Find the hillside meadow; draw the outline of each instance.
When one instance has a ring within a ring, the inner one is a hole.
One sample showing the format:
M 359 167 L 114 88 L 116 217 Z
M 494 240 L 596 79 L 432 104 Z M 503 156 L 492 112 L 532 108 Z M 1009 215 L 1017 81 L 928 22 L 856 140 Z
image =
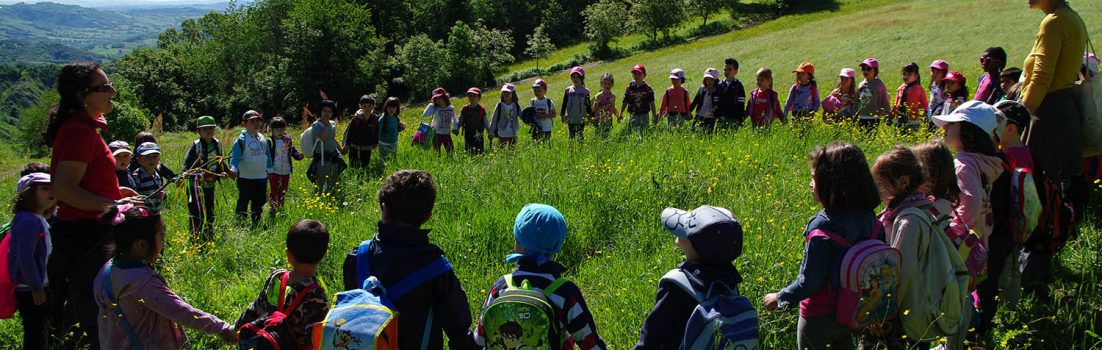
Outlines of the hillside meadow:
M 511 268 L 503 260 L 512 248 L 511 225 L 518 210 L 528 202 L 552 204 L 565 214 L 570 230 L 564 250 L 555 259 L 568 267 L 567 277 L 581 286 L 603 337 L 614 350 L 632 347 L 643 319 L 653 305 L 656 281 L 682 259 L 670 235 L 661 228 L 658 215 L 664 207 L 694 208 L 705 203 L 730 208 L 744 226 L 744 253 L 735 263 L 745 278 L 740 290 L 754 302 L 794 280 L 803 248 L 802 228 L 818 208 L 810 194 L 807 154 L 817 145 L 839 141 L 856 142 L 871 160 L 895 144 L 914 144 L 938 135 L 902 135 L 886 127 L 866 136 L 850 125 L 824 125 L 816 121 L 776 126 L 765 130 L 743 129 L 706 135 L 659 126 L 643 138 L 627 135 L 619 123 L 610 138 L 598 138 L 588 128 L 585 143 L 567 141 L 566 129 L 557 124 L 551 144 L 533 145 L 525 135 L 516 149 L 493 148 L 488 155 L 473 157 L 463 154 L 461 137 L 453 157 L 409 146 L 408 140 L 420 114 L 420 107 L 407 107 L 402 116 L 409 128 L 401 135 L 398 158 L 384 165 L 377 162 L 368 173 L 345 172 L 343 189 L 336 198 L 316 198 L 303 173 L 306 162 L 297 163 L 285 211 L 259 229 L 249 229 L 231 220 L 236 190 L 229 180 L 218 184 L 218 240 L 205 254 L 189 243 L 184 192 L 171 188 L 166 213 L 167 247 L 158 269 L 179 294 L 196 306 L 232 323 L 255 297 L 271 269 L 286 266 L 282 238 L 290 224 L 302 218 L 318 219 L 329 227 L 332 237 L 329 254 L 319 270 L 328 292 L 336 293 L 341 285 L 340 263 L 349 250 L 374 234 L 379 212 L 374 195 L 386 174 L 398 169 L 425 169 L 435 176 L 439 192 L 433 218 L 427 223 L 433 241 L 445 250 L 466 290 L 473 315 L 477 315 L 491 283 Z M 689 72 L 688 87 L 695 90 L 704 67 L 720 67 L 724 57 L 736 57 L 743 63 L 739 78 L 748 83 L 757 67 L 772 66 L 783 99 L 792 78 L 787 72 L 805 59 L 815 62 L 821 91 L 833 87 L 837 71 L 871 55 L 880 58 L 884 79 L 891 90 L 900 83 L 899 67 L 913 60 L 923 66 L 941 57 L 966 74 L 972 88 L 979 71 L 978 55 L 988 46 L 1003 46 L 1010 56 L 1008 66 L 1018 66 L 1032 44 L 1041 13 L 1026 9 L 1023 1 L 934 1 L 892 3 L 840 15 L 812 14 L 785 17 L 755 27 L 612 61 L 586 65 L 591 90 L 602 72 L 616 74 L 618 95 L 626 84 L 632 64 L 646 63 L 658 92 L 668 86 L 666 71 L 677 66 Z M 1026 297 L 1019 310 L 1004 310 L 998 316 L 998 330 L 988 344 L 998 348 L 1083 349 L 1100 347 L 1102 329 L 1102 237 L 1098 202 L 1089 208 L 1081 235 L 1060 255 L 1055 300 L 1043 304 Z M 766 313 L 760 308 L 764 348 L 787 349 L 795 346 L 796 312 Z M 177 169 L 194 133 L 171 133 L 161 136 L 164 162 Z M 25 157 L 6 149 L 0 151 L 0 188 L 12 188 Z M 1075 2 L 1093 37 L 1102 37 L 1102 26 L 1092 25 L 1102 13 L 1102 2 Z M 0 320 L 0 348 L 19 348 L 19 322 Z M 557 101 L 569 79 L 563 74 L 549 75 L 550 97 Z M 190 332 L 195 348 L 218 348 L 217 339 Z M 496 89 L 488 90 L 482 104 L 490 110 L 498 98 Z M 219 132 L 225 149 L 239 131 L 232 129 Z M 533 95 L 523 81 L 518 87 L 523 102 Z

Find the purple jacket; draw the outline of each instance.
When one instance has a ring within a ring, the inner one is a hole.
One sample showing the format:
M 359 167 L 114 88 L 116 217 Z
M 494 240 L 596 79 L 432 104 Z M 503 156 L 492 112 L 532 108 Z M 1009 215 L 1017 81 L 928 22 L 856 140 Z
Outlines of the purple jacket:
M 116 261 L 110 276 L 115 295 L 127 320 L 145 349 L 182 349 L 190 345 L 181 326 L 197 330 L 209 334 L 218 334 L 228 330 L 233 330 L 233 326 L 186 303 L 167 286 L 163 278 L 142 262 L 113 259 Z M 132 345 L 123 321 L 114 307 L 105 287 L 105 269 L 101 268 L 94 282 L 93 289 L 99 312 L 98 324 L 100 345 L 102 349 L 133 349 Z
M 955 159 L 955 169 L 958 185 L 961 190 L 959 203 L 955 210 L 956 216 L 979 235 L 983 239 L 985 244 L 994 229 L 994 214 L 990 197 L 993 184 L 1003 172 L 1002 162 L 1001 158 L 963 151 L 959 151 Z
M 49 234 L 48 225 L 43 217 L 28 211 L 22 211 L 15 215 L 11 223 L 10 252 L 8 256 L 8 270 L 16 290 L 33 292 L 42 291 L 47 283 L 46 266 L 47 259 L 52 247 Z

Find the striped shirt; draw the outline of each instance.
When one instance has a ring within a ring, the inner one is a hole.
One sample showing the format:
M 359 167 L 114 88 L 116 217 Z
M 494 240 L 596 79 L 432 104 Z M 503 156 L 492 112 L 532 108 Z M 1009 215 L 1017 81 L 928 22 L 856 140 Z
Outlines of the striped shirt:
M 586 350 L 593 349 L 608 349 L 605 343 L 598 333 L 592 316 L 578 286 L 571 282 L 566 282 L 550 296 L 550 300 L 560 323 L 570 336 L 563 345 L 563 350 L 573 349 L 576 343 L 578 349 Z M 529 259 L 519 261 L 517 268 L 512 274 L 514 284 L 518 285 L 527 280 L 531 287 L 538 290 L 548 287 L 554 280 L 560 277 L 564 269 L 560 264 L 553 262 L 548 262 L 542 265 L 537 265 Z M 507 288 L 504 277 L 496 280 L 483 307 L 483 311 Z M 486 342 L 482 319 L 480 317 L 474 337 L 477 344 L 484 347 Z
M 151 207 L 159 207 L 161 200 L 157 198 L 154 195 L 163 184 L 163 179 L 156 170 L 151 174 L 146 172 L 144 168 L 138 167 L 131 175 L 131 183 L 136 187 L 132 189 L 139 194 L 148 197 L 146 201 Z

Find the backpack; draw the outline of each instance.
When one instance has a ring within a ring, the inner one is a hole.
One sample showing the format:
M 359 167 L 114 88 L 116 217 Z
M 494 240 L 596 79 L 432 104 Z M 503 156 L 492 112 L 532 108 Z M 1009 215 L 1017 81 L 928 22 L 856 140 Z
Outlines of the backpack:
M 301 152 L 308 158 L 312 158 L 314 153 L 315 147 L 319 140 L 315 136 L 309 126 L 300 136 L 300 142 Z
M 911 290 L 900 290 L 911 295 L 920 295 L 921 300 L 912 305 L 899 304 L 902 307 L 908 307 L 909 314 L 902 319 L 904 331 L 908 337 L 917 341 L 951 336 L 955 340 L 963 340 L 967 334 L 971 317 L 972 299 L 968 286 L 970 274 L 956 248 L 946 235 L 938 233 L 940 229 L 935 223 L 935 219 L 929 212 L 930 203 L 924 202 L 907 208 L 887 220 L 895 220 L 904 217 L 916 218 L 930 231 L 925 234 L 928 245 L 926 250 L 927 264 L 944 258 L 944 270 L 936 269 L 939 265 L 907 267 L 917 275 Z
M 294 312 L 309 292 L 318 287 L 315 283 L 301 290 L 290 304 L 285 304 L 287 286 L 290 273 L 285 271 L 280 278 L 278 301 L 276 311 L 265 317 L 243 325 L 238 329 L 240 342 L 239 349 L 258 350 L 266 350 L 297 349 L 298 345 L 292 337 L 286 318 Z
M 11 222 L 3 224 L 0 228 L 0 319 L 12 318 L 17 308 L 17 301 L 15 295 L 14 284 L 11 278 L 9 270 L 10 232 L 11 227 Z
M 429 148 L 433 143 L 429 141 L 435 137 L 435 129 L 428 124 L 422 121 L 417 129 L 414 133 L 412 137 L 412 145 L 421 147 L 425 148 Z
M 1051 252 L 1055 253 L 1061 250 L 1071 239 L 1077 235 L 1077 224 L 1080 214 L 1073 204 L 1068 183 L 1055 183 L 1048 181 L 1042 181 L 1038 186 L 1043 192 L 1043 209 L 1038 225 L 1038 231 L 1046 234 L 1033 235 L 1029 243 L 1029 249 Z
M 970 277 L 968 286 L 968 290 L 973 290 L 987 278 L 988 251 L 978 234 L 959 219 L 949 214 L 940 213 L 935 206 L 931 205 L 926 209 L 935 217 L 934 224 L 942 230 L 956 248 L 958 253 L 969 272 Z
M 837 295 L 838 300 L 836 313 L 837 321 L 853 330 L 860 330 L 869 325 L 882 323 L 897 316 L 899 305 L 897 297 L 900 286 L 902 259 L 900 251 L 878 239 L 884 228 L 879 222 L 874 225 L 873 232 L 868 239 L 853 244 L 838 234 L 818 229 L 813 230 L 806 238 L 825 237 L 846 250 L 840 269 L 840 288 Z
M 533 107 L 529 107 L 522 110 L 521 115 L 521 119 L 524 123 L 537 128 L 537 122 L 536 109 Z
M 1004 161 L 1003 167 L 1010 175 L 1010 197 L 1008 221 L 1011 237 L 1015 243 L 1024 243 L 1028 241 L 1031 234 L 1038 226 L 1043 209 L 1032 169 L 1026 168 L 1012 168 Z
M 520 286 L 514 284 L 512 274 L 507 274 L 503 278 L 507 286 L 486 308 L 482 315 L 483 325 L 486 335 L 486 349 L 502 350 L 523 348 L 538 349 L 562 349 L 566 340 L 565 333 L 560 324 L 550 298 L 556 290 L 568 281 L 562 278 L 556 279 L 542 291 L 532 288 L 527 280 L 522 282 Z
M 398 335 L 397 330 L 399 313 L 392 302 L 432 279 L 452 269 L 451 265 L 443 256 L 416 271 L 404 279 L 390 286 L 385 286 L 374 276 L 370 267 L 369 256 L 375 240 L 369 240 L 359 244 L 356 257 L 358 279 L 363 277 L 362 288 L 338 293 L 334 307 L 330 309 L 323 322 L 315 326 L 313 337 L 315 349 L 322 350 L 353 349 L 398 349 Z M 430 309 L 424 328 L 421 344 L 422 350 L 428 347 L 434 310 Z
M 675 269 L 666 273 L 661 280 L 671 282 L 695 298 L 698 304 L 694 309 L 687 322 L 680 349 L 688 350 L 735 349 L 759 350 L 759 322 L 757 314 L 751 302 L 721 282 L 714 282 L 705 293 L 697 292 L 690 283 L 688 275 L 679 269 Z M 725 289 L 716 291 L 717 287 Z

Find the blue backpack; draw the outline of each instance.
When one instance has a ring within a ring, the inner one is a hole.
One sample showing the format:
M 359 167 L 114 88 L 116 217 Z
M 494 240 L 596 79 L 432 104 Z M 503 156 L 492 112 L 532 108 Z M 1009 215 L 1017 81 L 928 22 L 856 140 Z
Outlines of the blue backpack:
M 357 250 L 357 275 L 362 279 L 361 288 L 336 294 L 336 303 L 326 316 L 325 321 L 314 328 L 313 343 L 319 349 L 377 349 L 398 349 L 398 312 L 393 302 L 428 281 L 452 269 L 451 265 L 443 256 L 416 271 L 404 279 L 390 286 L 383 286 L 372 272 L 369 261 L 370 252 L 374 244 L 374 240 L 369 240 L 360 244 Z M 433 321 L 434 310 L 430 308 L 424 327 L 421 349 L 426 349 L 428 345 Z
M 674 269 L 665 274 L 661 279 L 673 283 L 694 297 L 698 303 L 688 320 L 680 349 L 689 350 L 738 349 L 754 350 L 759 349 L 759 323 L 756 311 L 750 301 L 719 281 L 713 283 L 704 294 L 695 290 L 690 282 L 687 274 L 679 269 Z M 715 290 L 721 288 L 726 290 Z

